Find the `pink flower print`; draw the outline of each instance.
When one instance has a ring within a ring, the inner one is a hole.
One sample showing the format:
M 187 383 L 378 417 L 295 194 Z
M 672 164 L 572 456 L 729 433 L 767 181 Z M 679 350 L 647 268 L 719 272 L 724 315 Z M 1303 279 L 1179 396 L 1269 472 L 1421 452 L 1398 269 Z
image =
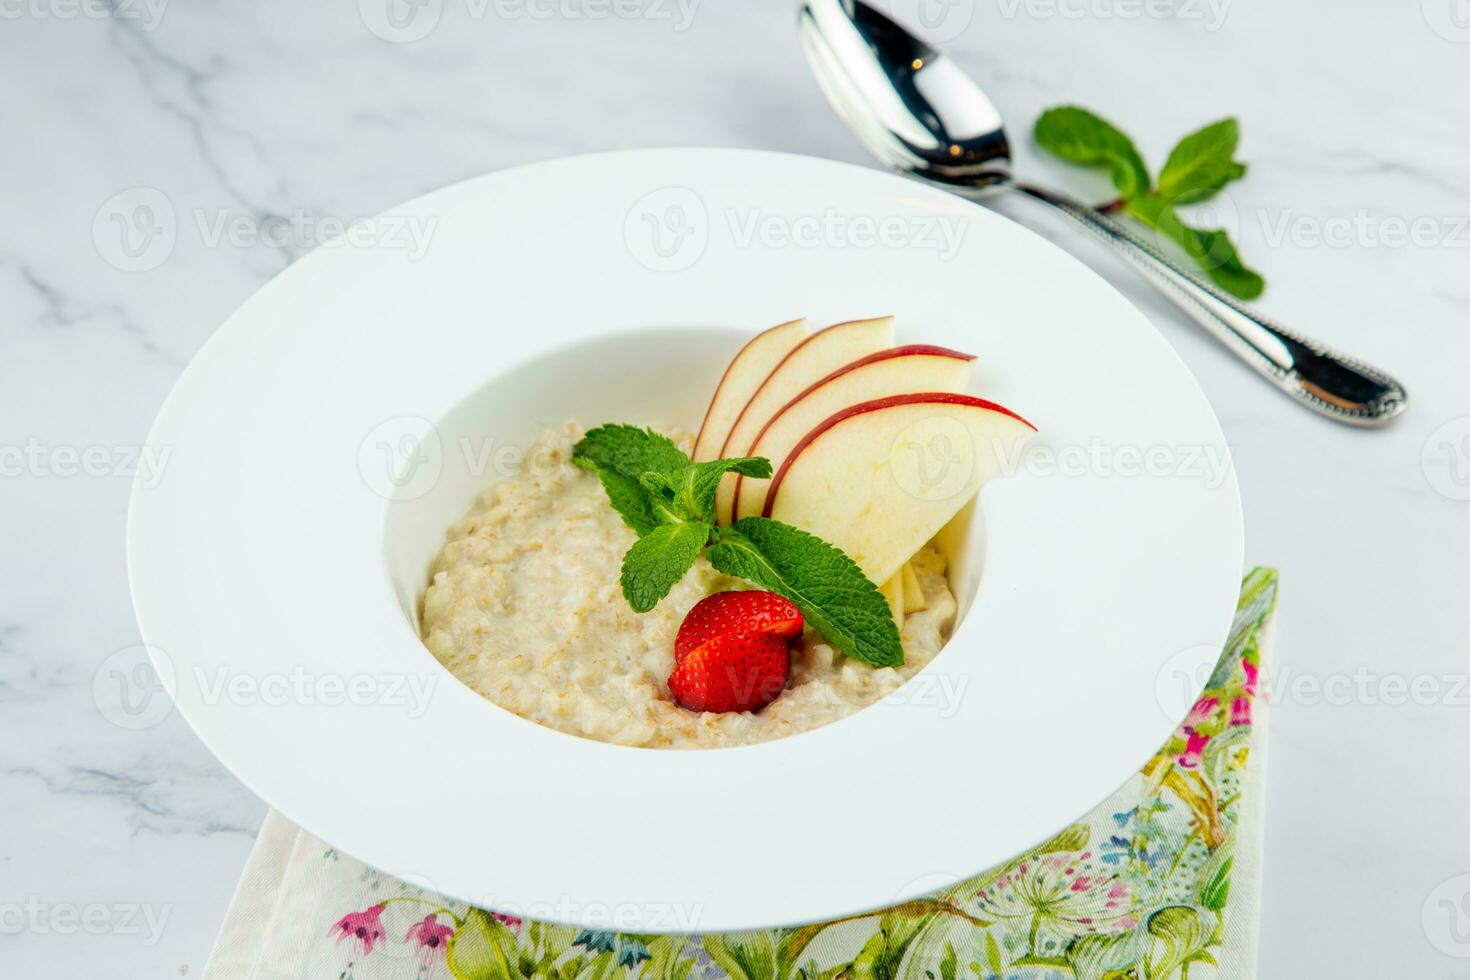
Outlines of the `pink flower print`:
M 1093 863 L 1091 851 L 1081 852 L 1056 852 L 1027 860 L 1003 875 L 976 896 L 983 917 L 1026 922 L 1033 936 L 1042 927 L 1062 938 L 1093 932 L 1114 933 L 1120 928 L 1119 921 L 1130 914 L 1130 892 L 1128 884 L 1109 876 L 1113 873 Z
M 1184 721 L 1183 727 L 1192 731 L 1197 729 L 1210 721 L 1219 703 L 1217 698 L 1212 696 L 1203 698 L 1197 701 Z
M 363 957 L 370 954 L 375 944 L 385 938 L 385 932 L 381 920 L 384 904 L 379 904 L 362 911 L 346 915 L 329 930 L 329 935 L 336 934 L 338 944 L 349 938 L 356 942 Z
M 404 941 L 416 943 L 416 949 L 426 969 L 432 967 L 436 959 L 444 955 L 448 939 L 455 931 L 451 926 L 440 924 L 437 920 L 436 913 L 429 913 L 424 919 L 409 926 Z
M 1257 692 L 1259 673 L 1259 666 L 1247 660 L 1242 660 L 1242 669 L 1245 677 L 1244 686 L 1245 693 L 1250 696 L 1255 696 Z
M 1252 706 L 1250 699 L 1246 697 L 1237 697 L 1232 701 L 1230 709 L 1230 722 L 1231 726 L 1240 725 L 1250 725 L 1252 720 L 1251 714 Z
M 523 924 L 523 920 L 516 916 L 497 913 L 491 913 L 492 918 L 498 921 L 518 935 Z
M 1180 767 L 1187 769 L 1193 769 L 1198 767 L 1202 760 L 1202 751 L 1210 740 L 1209 736 L 1190 731 L 1184 753 L 1178 757 L 1177 762 Z

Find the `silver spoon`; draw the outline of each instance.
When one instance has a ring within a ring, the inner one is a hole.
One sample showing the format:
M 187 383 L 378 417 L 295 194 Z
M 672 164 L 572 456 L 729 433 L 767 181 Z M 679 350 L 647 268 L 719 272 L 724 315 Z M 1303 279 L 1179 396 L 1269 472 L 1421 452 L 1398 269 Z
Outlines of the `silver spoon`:
M 1404 411 L 1408 400 L 1404 388 L 1386 373 L 1284 329 L 1178 264 L 1149 242 L 1093 208 L 1055 192 L 1015 180 L 1010 170 L 1010 149 L 999 112 L 975 82 L 939 52 L 861 0 L 800 0 L 798 18 L 803 48 L 822 89 L 835 110 L 873 154 L 902 173 L 974 198 L 1008 189 L 1019 192 L 1073 218 L 1133 264 L 1159 290 L 1276 387 L 1308 407 L 1337 421 L 1368 427 L 1385 425 Z

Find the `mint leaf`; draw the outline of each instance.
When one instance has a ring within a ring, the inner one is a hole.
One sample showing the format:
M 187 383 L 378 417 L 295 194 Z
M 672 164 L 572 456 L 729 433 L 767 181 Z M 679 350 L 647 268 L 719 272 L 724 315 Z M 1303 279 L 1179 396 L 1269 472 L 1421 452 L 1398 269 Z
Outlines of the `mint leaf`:
M 689 459 L 672 440 L 651 430 L 624 424 L 610 424 L 595 428 L 586 433 L 573 449 L 573 461 L 579 465 L 614 470 L 636 481 L 646 472 L 653 472 L 675 480 L 691 465 Z
M 639 480 L 630 478 L 616 470 L 591 466 L 599 478 L 611 504 L 629 527 L 641 537 L 647 534 L 664 523 L 654 497 L 640 484 Z
M 1244 176 L 1246 167 L 1233 159 L 1239 136 L 1237 120 L 1226 118 L 1203 128 L 1183 138 L 1174 148 L 1159 175 L 1157 191 L 1165 199 L 1175 204 L 1194 203 L 1208 199 L 1230 182 Z
M 1129 202 L 1127 206 L 1128 213 L 1173 240 L 1194 259 L 1217 285 L 1241 299 L 1257 298 L 1264 289 L 1264 278 L 1243 263 L 1227 232 L 1222 229 L 1198 229 L 1185 224 L 1168 201 L 1154 194 L 1148 194 Z
M 603 425 L 586 433 L 573 449 L 572 462 L 597 473 L 612 505 L 629 527 L 642 537 L 661 524 L 677 522 L 681 518 L 671 507 L 672 491 L 665 493 L 660 490 L 677 486 L 692 463 L 671 439 L 649 430 L 630 425 Z
M 651 610 L 690 569 L 709 539 L 711 526 L 699 521 L 658 526 L 642 536 L 625 554 L 622 564 L 620 582 L 623 593 L 634 611 L 641 613 Z
M 769 478 L 773 471 L 771 461 L 762 457 L 747 457 L 716 460 L 694 464 L 686 475 L 686 495 L 681 500 L 692 517 L 716 524 L 714 503 L 718 486 L 726 473 L 733 473 L 762 479 Z
M 1064 160 L 1086 166 L 1104 166 L 1109 169 L 1112 181 L 1121 196 L 1125 198 L 1147 191 L 1152 183 L 1145 163 L 1130 139 L 1106 120 L 1087 110 L 1072 105 L 1046 110 L 1034 125 L 1034 135 L 1040 146 Z
M 706 556 L 717 570 L 749 580 L 796 603 L 806 620 L 842 652 L 876 668 L 902 665 L 903 653 L 897 628 L 886 600 L 875 586 L 845 553 L 810 533 L 771 519 L 749 517 L 719 531 Z

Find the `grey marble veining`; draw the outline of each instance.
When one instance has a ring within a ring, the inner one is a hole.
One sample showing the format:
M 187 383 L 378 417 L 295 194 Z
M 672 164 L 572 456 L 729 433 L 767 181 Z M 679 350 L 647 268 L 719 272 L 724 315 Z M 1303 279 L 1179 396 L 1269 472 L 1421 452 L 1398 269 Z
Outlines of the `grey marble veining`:
M 215 233 L 232 220 L 257 228 L 299 217 L 356 219 L 457 179 L 550 157 L 611 148 L 674 144 L 759 147 L 868 163 L 806 76 L 787 0 L 643 2 L 639 17 L 595 17 L 587 3 L 436 1 L 422 7 L 440 18 L 420 40 L 396 43 L 384 0 L 246 3 L 115 0 L 107 17 L 62 0 L 0 5 L 0 338 L 0 801 L 0 972 L 7 976 L 176 976 L 199 971 L 265 807 L 221 768 L 176 715 L 132 728 L 108 693 L 109 672 L 138 640 L 124 578 L 123 529 L 134 450 L 172 381 L 214 328 L 257 288 L 316 244 L 311 234 L 235 243 Z M 1157 167 L 1178 135 L 1223 114 L 1240 116 L 1250 174 L 1225 201 L 1245 257 L 1271 281 L 1261 306 L 1283 320 L 1400 374 L 1416 403 L 1395 429 L 1371 434 L 1334 427 L 1290 405 L 1217 349 L 1093 244 L 1017 201 L 1003 209 L 1091 262 L 1157 322 L 1211 395 L 1235 452 L 1247 512 L 1248 558 L 1284 570 L 1268 801 L 1263 977 L 1463 976 L 1467 966 L 1440 884 L 1470 871 L 1470 782 L 1464 779 L 1470 700 L 1453 686 L 1469 672 L 1470 496 L 1470 229 L 1470 30 L 1453 17 L 1457 0 L 1321 4 L 1298 0 L 1184 0 L 1135 17 L 1127 0 L 925 0 L 951 51 L 983 79 L 1020 133 L 1046 105 L 1079 101 L 1117 119 Z M 177 216 L 177 235 L 161 262 L 120 253 L 107 202 L 143 187 Z M 55 926 L 48 914 L 92 903 L 142 905 L 163 924 L 156 934 L 114 928 L 97 935 Z M 1017 168 L 1102 201 L 1105 184 L 1044 158 L 1022 138 Z M 1300 680 L 1362 676 L 1372 683 L 1343 700 L 1310 693 Z M 1433 680 L 1435 696 L 1397 704 L 1385 680 Z M 92 473 L 77 473 L 53 454 L 59 448 L 104 451 Z M 1419 222 L 1426 240 L 1393 244 L 1392 227 Z

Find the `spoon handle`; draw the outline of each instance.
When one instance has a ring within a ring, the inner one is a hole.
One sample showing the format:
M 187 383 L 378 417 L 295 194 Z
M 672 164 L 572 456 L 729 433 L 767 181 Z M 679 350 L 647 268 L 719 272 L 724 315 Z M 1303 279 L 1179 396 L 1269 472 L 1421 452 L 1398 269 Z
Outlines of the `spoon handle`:
M 1020 183 L 1006 185 L 1071 217 L 1131 262 L 1159 290 L 1276 387 L 1308 407 L 1337 421 L 1365 427 L 1383 426 L 1402 413 L 1407 404 L 1407 392 L 1394 378 L 1372 367 L 1287 330 L 1180 266 L 1149 242 L 1093 208 L 1052 191 Z

